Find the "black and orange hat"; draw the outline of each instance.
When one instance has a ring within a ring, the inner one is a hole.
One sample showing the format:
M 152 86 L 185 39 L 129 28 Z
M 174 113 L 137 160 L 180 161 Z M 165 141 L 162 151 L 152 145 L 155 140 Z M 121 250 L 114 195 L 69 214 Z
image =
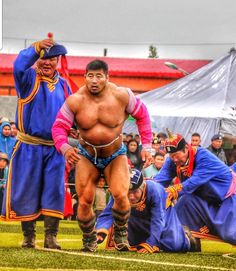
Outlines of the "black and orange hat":
M 181 150 L 185 147 L 186 143 L 186 142 L 182 135 L 178 134 L 172 134 L 168 128 L 167 131 L 168 136 L 166 140 L 165 141 L 165 148 L 167 153 L 174 153 Z

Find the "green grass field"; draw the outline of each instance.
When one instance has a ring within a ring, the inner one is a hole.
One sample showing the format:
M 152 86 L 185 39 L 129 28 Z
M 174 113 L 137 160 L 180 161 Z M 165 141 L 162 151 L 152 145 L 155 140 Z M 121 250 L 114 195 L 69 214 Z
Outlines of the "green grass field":
M 224 271 L 229 270 L 236 270 L 236 248 L 233 248 L 231 245 L 219 242 L 208 241 L 202 240 L 202 253 L 162 253 L 150 255 L 142 255 L 132 252 L 125 252 L 120 253 L 116 251 L 106 251 L 103 244 L 101 244 L 97 253 L 84 253 L 80 251 L 82 245 L 81 240 L 81 233 L 76 222 L 72 221 L 61 221 L 58 239 L 62 247 L 62 251 L 55 251 L 43 250 L 43 224 L 40 220 L 37 224 L 37 245 L 38 249 L 21 249 L 22 236 L 20 223 L 10 223 L 0 222 L 0 270 L 15 270 L 19 271 L 26 270 L 45 270 L 49 271 L 54 270 L 122 270 L 145 270 L 149 271 L 156 270 L 166 270 L 170 271 L 187 270 L 220 270 Z

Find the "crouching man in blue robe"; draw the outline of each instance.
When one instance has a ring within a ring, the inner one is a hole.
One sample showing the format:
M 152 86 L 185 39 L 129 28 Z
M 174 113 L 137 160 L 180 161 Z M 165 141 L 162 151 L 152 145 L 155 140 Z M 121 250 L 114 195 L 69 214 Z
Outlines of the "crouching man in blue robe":
M 197 239 L 191 236 L 191 234 L 187 227 L 183 228 L 179 221 L 176 213 L 174 207 L 170 206 L 166 209 L 166 204 L 167 194 L 162 186 L 152 181 L 147 180 L 146 182 L 143 181 L 143 177 L 141 172 L 135 169 L 131 171 L 130 187 L 128 196 L 131 206 L 131 214 L 128 223 L 128 239 L 133 251 L 140 253 L 155 253 L 161 251 L 177 252 L 196 251 L 200 251 L 200 245 Z M 98 243 L 101 243 L 105 238 L 109 229 L 113 223 L 112 211 L 113 201 L 114 201 L 112 197 L 101 215 L 98 218 L 96 226 L 98 239 Z
M 165 162 L 159 174 L 154 177 L 154 181 L 163 184 L 166 188 L 169 200 L 178 199 L 175 207 L 181 224 L 188 226 L 191 231 L 196 231 L 202 233 L 209 233 L 217 236 L 226 242 L 236 245 L 236 173 L 213 154 L 204 148 L 200 147 L 193 147 L 187 144 L 184 138 L 178 134 L 174 135 L 169 132 L 169 137 L 164 144 L 169 156 Z M 173 178 L 178 177 L 180 183 L 175 185 L 169 186 Z

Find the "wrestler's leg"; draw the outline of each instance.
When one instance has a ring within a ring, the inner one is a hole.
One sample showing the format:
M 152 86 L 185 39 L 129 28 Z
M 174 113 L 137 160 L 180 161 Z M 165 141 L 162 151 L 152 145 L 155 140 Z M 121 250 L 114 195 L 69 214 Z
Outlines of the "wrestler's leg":
M 77 216 L 79 225 L 83 233 L 83 251 L 92 251 L 90 252 L 96 251 L 97 247 L 95 224 L 96 221 L 95 216 L 93 209 L 93 204 L 95 195 L 96 183 L 99 176 L 99 172 L 92 163 L 85 158 L 86 157 L 81 156 L 81 160 L 79 162 L 76 166 L 76 173 L 75 177 L 76 185 L 76 189 L 78 196 L 79 201 L 78 205 L 78 209 Z
M 120 251 L 124 251 L 129 250 L 128 235 L 128 220 L 130 212 L 130 206 L 128 198 L 128 193 L 130 181 L 130 176 L 127 159 L 126 155 L 121 155 L 116 158 L 108 165 L 104 171 L 105 177 L 109 185 L 110 191 L 113 196 L 114 200 L 114 204 L 112 209 L 112 213 L 114 221 L 114 241 L 116 249 Z

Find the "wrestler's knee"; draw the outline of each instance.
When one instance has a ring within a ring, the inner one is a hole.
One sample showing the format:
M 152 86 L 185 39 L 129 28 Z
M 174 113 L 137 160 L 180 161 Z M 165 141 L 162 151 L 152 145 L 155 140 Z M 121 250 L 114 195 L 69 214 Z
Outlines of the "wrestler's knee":
M 79 208 L 85 211 L 86 211 L 92 208 L 93 204 L 93 200 L 92 196 L 91 198 L 84 197 L 80 197 L 79 200 Z
M 116 193 L 113 195 L 114 201 L 114 205 L 118 207 L 117 208 L 122 210 L 123 209 L 129 209 L 129 203 L 127 195 L 127 193 L 123 193 L 117 194 Z

